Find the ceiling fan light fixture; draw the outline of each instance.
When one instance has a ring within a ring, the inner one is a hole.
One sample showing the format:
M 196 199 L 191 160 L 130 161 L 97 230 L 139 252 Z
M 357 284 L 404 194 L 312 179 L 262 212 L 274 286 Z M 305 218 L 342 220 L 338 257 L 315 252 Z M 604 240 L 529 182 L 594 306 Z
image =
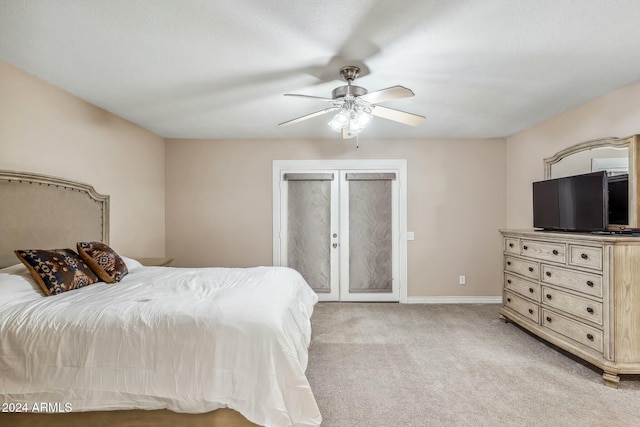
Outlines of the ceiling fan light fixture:
M 360 129 L 363 129 L 367 127 L 371 124 L 373 117 L 371 113 L 365 110 L 360 110 L 357 114 L 356 120 L 357 124 Z
M 329 125 L 334 131 L 338 132 L 342 132 L 342 129 L 349 126 L 350 119 L 350 115 L 349 111 L 343 108 L 337 113 L 329 123 Z
M 348 134 L 349 136 L 353 136 L 357 135 L 361 133 L 363 129 L 357 126 L 357 123 L 353 122 L 352 122 L 348 128 Z
M 357 104 L 353 103 L 342 108 L 333 118 L 329 123 L 329 126 L 335 131 L 340 133 L 346 128 L 350 134 L 355 135 L 359 133 L 368 126 L 369 126 L 372 121 L 373 117 L 371 113 Z

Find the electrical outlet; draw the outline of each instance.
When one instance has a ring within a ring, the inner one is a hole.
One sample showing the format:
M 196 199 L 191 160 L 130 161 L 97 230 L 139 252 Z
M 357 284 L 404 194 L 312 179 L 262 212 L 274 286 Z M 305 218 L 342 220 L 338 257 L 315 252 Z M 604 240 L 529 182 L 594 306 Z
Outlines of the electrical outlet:
M 462 276 L 459 276 L 459 284 L 461 285 L 465 285 L 466 283 L 466 277 L 464 275 L 460 275 Z
M 414 232 L 410 231 L 408 231 L 407 234 L 407 240 L 409 241 L 413 241 L 415 238 Z

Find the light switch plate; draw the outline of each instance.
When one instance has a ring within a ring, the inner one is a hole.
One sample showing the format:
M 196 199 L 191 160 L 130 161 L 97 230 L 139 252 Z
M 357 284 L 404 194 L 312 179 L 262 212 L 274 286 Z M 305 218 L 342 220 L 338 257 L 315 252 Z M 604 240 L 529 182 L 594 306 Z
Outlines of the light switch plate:
M 414 237 L 414 232 L 410 231 L 408 232 L 407 233 L 407 240 L 412 241 L 413 241 L 415 236 Z

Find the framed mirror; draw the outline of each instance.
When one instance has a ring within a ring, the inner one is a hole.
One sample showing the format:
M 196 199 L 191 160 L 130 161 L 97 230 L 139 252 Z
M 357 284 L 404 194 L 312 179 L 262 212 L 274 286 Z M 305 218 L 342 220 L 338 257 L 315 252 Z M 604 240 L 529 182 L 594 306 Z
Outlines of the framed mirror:
M 624 181 L 628 189 L 627 194 L 628 210 L 627 223 L 618 220 L 616 224 L 611 224 L 610 228 L 639 228 L 638 215 L 640 211 L 640 201 L 637 195 L 640 178 L 640 166 L 638 156 L 638 143 L 640 135 L 635 135 L 625 138 L 608 138 L 583 142 L 567 148 L 544 160 L 544 179 L 558 178 L 606 170 L 611 183 Z M 628 176 L 628 185 L 626 181 L 626 176 Z

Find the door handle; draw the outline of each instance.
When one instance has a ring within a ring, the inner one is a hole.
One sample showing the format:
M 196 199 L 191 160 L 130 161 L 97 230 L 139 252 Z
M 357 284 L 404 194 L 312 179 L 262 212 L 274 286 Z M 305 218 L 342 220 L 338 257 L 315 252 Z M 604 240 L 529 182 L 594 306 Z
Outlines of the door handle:
M 338 247 L 338 243 L 333 243 L 332 247 L 333 245 L 333 248 L 337 248 Z

